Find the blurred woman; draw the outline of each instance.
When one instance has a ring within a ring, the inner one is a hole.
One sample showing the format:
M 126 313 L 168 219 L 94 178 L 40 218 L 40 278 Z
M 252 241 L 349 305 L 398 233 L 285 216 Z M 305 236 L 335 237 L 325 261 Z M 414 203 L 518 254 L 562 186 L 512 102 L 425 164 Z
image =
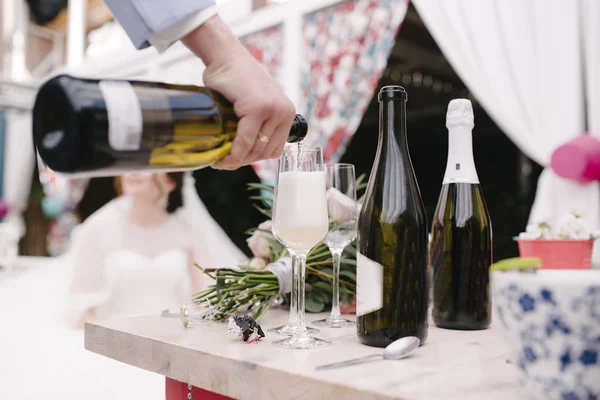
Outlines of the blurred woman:
M 183 204 L 183 173 L 136 173 L 123 176 L 120 183 L 123 194 L 109 207 L 104 207 L 89 218 L 77 230 L 73 245 L 75 268 L 70 292 L 69 315 L 70 322 L 82 327 L 84 321 L 96 318 L 102 319 L 134 315 L 151 314 L 189 302 L 192 293 L 200 290 L 200 272 L 193 266 L 194 256 L 192 228 L 175 213 Z
M 70 250 L 66 255 L 25 272 L 19 279 L 0 283 L 0 313 L 3 317 L 3 327 L 0 331 L 0 391 L 2 399 L 79 399 L 94 400 L 165 399 L 165 380 L 163 376 L 127 365 L 84 350 L 82 325 L 84 321 L 128 316 L 153 315 L 189 302 L 191 294 L 209 283 L 192 263 L 208 268 L 231 266 L 246 258 L 209 214 L 197 194 L 192 176 L 188 173 L 139 173 L 124 176 L 117 181 L 118 196 L 96 211 L 75 229 Z

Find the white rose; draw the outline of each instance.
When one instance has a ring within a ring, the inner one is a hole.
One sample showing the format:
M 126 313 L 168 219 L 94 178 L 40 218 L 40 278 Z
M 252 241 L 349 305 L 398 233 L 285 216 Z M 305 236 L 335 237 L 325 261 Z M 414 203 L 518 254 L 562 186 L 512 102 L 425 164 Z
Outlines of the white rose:
M 267 220 L 260 224 L 257 229 L 247 240 L 248 247 L 249 247 L 255 257 L 258 258 L 268 259 L 270 256 L 270 244 L 268 238 L 272 237 L 271 233 L 263 232 L 266 231 L 271 232 L 272 222 L 271 220 Z
M 590 230 L 586 226 L 585 220 L 578 215 L 574 213 L 570 213 L 562 217 L 559 222 L 559 236 L 562 238 L 580 240 L 584 240 L 589 239 L 591 234 Z
M 341 223 L 352 221 L 357 219 L 360 208 L 360 204 L 355 201 L 335 188 L 330 188 L 327 192 L 327 197 L 329 218 Z
M 251 259 L 248 265 L 249 265 L 249 267 L 256 269 L 262 269 L 266 267 L 266 260 L 263 258 L 255 257 Z

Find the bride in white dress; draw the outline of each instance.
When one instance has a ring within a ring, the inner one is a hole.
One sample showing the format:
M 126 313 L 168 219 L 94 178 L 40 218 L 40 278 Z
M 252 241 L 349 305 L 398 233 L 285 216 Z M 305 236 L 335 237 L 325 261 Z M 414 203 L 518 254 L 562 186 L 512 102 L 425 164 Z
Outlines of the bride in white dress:
M 36 269 L 18 278 L 22 287 L 12 291 L 12 307 L 0 306 L 5 327 L 0 328 L 0 398 L 5 399 L 165 399 L 164 377 L 123 364 L 86 351 L 83 347 L 83 332 L 80 328 L 85 320 L 101 319 L 159 313 L 163 310 L 189 302 L 191 294 L 208 284 L 191 262 L 196 261 L 204 267 L 215 268 L 236 264 L 245 257 L 210 216 L 197 196 L 191 176 L 180 174 L 131 174 L 122 178 L 123 195 L 104 206 L 77 228 L 70 254 L 62 259 L 62 265 L 51 265 L 52 271 Z M 15 282 L 0 282 L 0 289 L 14 289 Z M 0 301 L 7 301 L 11 291 L 7 290 Z

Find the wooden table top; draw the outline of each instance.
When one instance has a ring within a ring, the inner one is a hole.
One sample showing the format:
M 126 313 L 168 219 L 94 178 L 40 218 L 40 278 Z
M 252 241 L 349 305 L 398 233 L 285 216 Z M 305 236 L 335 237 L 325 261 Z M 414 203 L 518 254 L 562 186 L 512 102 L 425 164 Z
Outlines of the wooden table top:
M 496 324 L 486 331 L 454 331 L 430 327 L 428 341 L 406 359 L 397 361 L 384 360 L 328 371 L 316 371 L 315 366 L 379 352 L 380 349 L 360 345 L 354 329 L 322 329 L 318 337 L 331 340 L 333 346 L 308 350 L 287 350 L 272 346 L 271 341 L 280 338 L 270 334 L 258 343 L 248 344 L 227 333 L 227 324 L 213 322 L 207 326 L 184 328 L 177 317 L 145 316 L 88 323 L 85 327 L 85 346 L 88 350 L 122 362 L 237 399 L 333 399 L 337 400 L 354 399 L 400 399 L 407 400 L 428 399 L 461 400 L 472 399 L 501 400 L 522 398 L 518 385 L 516 368 L 508 360 L 508 349 L 503 339 L 500 327 Z M 287 311 L 271 309 L 260 322 L 263 329 L 280 325 L 287 321 Z M 320 319 L 326 315 L 307 314 L 308 322 Z

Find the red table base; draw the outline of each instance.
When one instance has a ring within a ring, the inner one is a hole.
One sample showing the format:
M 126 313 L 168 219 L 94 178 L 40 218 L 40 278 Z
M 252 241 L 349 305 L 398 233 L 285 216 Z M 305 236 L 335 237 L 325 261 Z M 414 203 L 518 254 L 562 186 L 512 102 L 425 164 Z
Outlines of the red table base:
M 166 377 L 166 400 L 235 400 L 235 399 L 202 389 Z

